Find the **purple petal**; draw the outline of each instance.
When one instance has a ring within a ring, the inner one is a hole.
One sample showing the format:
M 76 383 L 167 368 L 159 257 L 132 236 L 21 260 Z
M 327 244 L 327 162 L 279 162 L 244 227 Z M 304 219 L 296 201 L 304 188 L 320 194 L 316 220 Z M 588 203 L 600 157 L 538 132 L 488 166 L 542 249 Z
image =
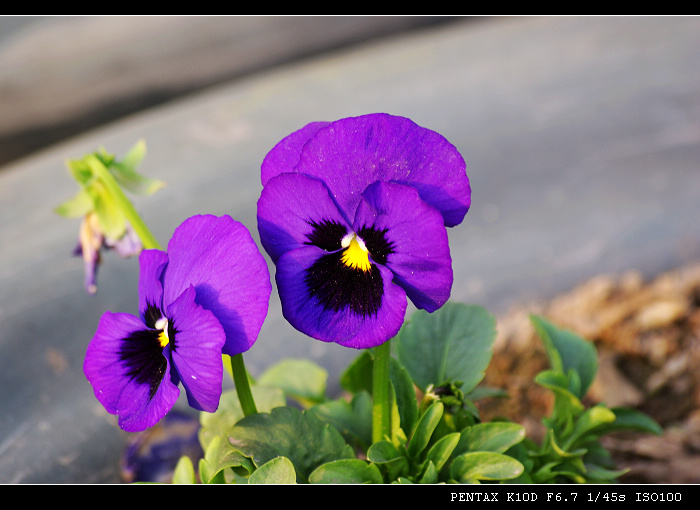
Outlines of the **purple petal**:
M 93 213 L 89 213 L 82 220 L 79 231 L 79 239 L 78 246 L 74 253 L 83 257 L 84 265 L 84 284 L 86 292 L 94 295 L 97 291 L 96 276 L 101 257 L 99 251 L 103 242 L 103 237 L 97 216 Z
M 163 277 L 164 296 L 163 303 L 166 307 L 177 299 L 191 284 L 197 293 L 196 302 L 214 314 L 226 332 L 226 343 L 223 350 L 225 354 L 233 355 L 246 351 L 254 344 L 267 314 L 271 289 L 270 277 L 266 262 L 246 227 L 227 216 L 217 217 L 209 215 L 202 215 L 188 218 L 176 229 L 168 246 L 169 262 Z
M 289 135 L 279 142 L 266 156 L 263 161 L 261 169 L 261 180 L 264 187 L 270 178 L 285 172 L 291 172 L 299 160 L 299 155 L 304 144 L 321 128 L 329 124 L 328 122 L 314 122 L 307 125 L 301 129 Z
M 149 305 L 154 306 L 160 309 L 162 305 L 163 289 L 161 281 L 162 274 L 168 262 L 168 257 L 167 253 L 159 250 L 152 249 L 142 251 L 139 257 L 140 272 L 139 275 L 139 313 L 144 314 Z M 146 319 L 142 315 L 142 320 Z
M 349 222 L 345 220 L 329 195 L 328 189 L 323 182 L 306 176 L 286 173 L 272 178 L 264 188 L 258 201 L 258 227 L 262 245 L 275 263 L 282 254 L 307 244 L 314 229 L 314 223 L 325 221 L 333 221 L 342 225 L 349 231 Z
M 145 330 L 145 325 L 137 318 L 131 315 L 106 312 L 101 318 L 96 332 L 88 347 L 83 368 L 85 375 L 92 386 L 97 399 L 109 413 L 119 415 L 119 426 L 124 430 L 132 432 L 143 430 L 157 423 L 173 406 L 179 395 L 178 385 L 171 380 L 169 360 L 163 358 L 165 370 L 162 374 L 143 373 L 143 369 L 150 365 L 142 363 L 142 358 L 130 358 L 124 354 L 126 339 Z M 143 365 L 143 368 L 136 377 L 133 369 Z M 157 383 L 157 390 L 153 393 L 153 381 Z
M 399 287 L 391 283 L 393 274 L 384 266 L 376 266 L 381 273 L 382 291 L 381 305 L 375 314 L 364 315 L 355 313 L 349 306 L 336 311 L 324 305 L 319 298 L 311 293 L 306 281 L 307 272 L 326 252 L 314 246 L 306 246 L 286 253 L 278 260 L 276 278 L 284 316 L 298 330 L 316 339 L 328 342 L 334 342 L 344 346 L 360 349 L 377 346 L 396 335 L 403 322 L 407 304 L 405 292 Z
M 212 312 L 203 308 L 195 303 L 196 291 L 191 285 L 167 308 L 166 315 L 171 320 L 176 331 L 172 351 L 173 364 L 185 389 L 190 406 L 201 411 L 214 412 L 218 407 L 222 386 L 223 368 L 221 354 L 226 338 L 224 330 Z
M 303 145 L 298 163 L 293 171 L 322 179 L 329 188 L 333 197 L 347 216 L 352 217 L 360 201 L 360 195 L 368 185 L 376 181 L 392 181 L 415 187 L 424 201 L 439 210 L 443 216 L 445 225 L 452 226 L 461 223 L 470 206 L 471 190 L 464 160 L 456 148 L 441 135 L 428 129 L 422 128 L 409 119 L 385 114 L 372 114 L 339 120 L 320 129 Z M 293 157 L 287 156 L 287 162 L 293 161 Z
M 109 238 L 105 238 L 104 243 L 107 248 L 113 249 L 118 253 L 120 257 L 127 258 L 137 255 L 142 251 L 142 244 L 139 238 L 131 226 L 132 225 L 126 224 L 126 229 L 121 238 L 115 240 Z
M 391 253 L 387 256 L 386 265 L 394 274 L 394 283 L 399 285 L 406 291 L 407 295 L 416 306 L 431 312 L 442 306 L 449 298 L 453 281 L 453 274 L 447 233 L 440 213 L 422 200 L 414 188 L 394 183 L 377 182 L 369 186 L 363 194 L 363 199 L 358 208 L 354 227 L 356 232 L 365 226 L 373 226 L 375 230 L 386 231 L 385 235 L 392 248 Z

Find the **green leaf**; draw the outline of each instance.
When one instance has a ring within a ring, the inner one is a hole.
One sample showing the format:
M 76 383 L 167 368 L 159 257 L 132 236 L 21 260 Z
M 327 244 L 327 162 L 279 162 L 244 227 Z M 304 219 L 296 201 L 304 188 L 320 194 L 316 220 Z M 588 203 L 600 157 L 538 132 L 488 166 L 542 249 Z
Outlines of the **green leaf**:
M 173 475 L 172 484 L 192 484 L 196 483 L 195 470 L 191 459 L 187 455 L 181 456 L 176 465 Z
M 566 450 L 573 448 L 577 441 L 591 431 L 599 427 L 613 423 L 615 420 L 615 415 L 611 410 L 606 407 L 601 405 L 597 405 L 586 410 L 576 421 L 572 433 L 566 440 L 564 448 Z
M 297 481 L 306 482 L 310 473 L 320 465 L 335 460 L 354 457 L 354 452 L 335 428 L 319 420 L 313 413 L 289 407 L 274 408 L 270 413 L 259 413 L 245 417 L 236 423 L 229 434 L 229 440 L 233 447 L 247 457 L 251 458 L 258 467 L 279 455 L 291 459 L 297 473 Z
M 396 461 L 398 459 L 402 459 L 404 458 L 400 453 L 397 447 L 389 441 L 383 440 L 372 444 L 367 453 L 368 460 L 379 464 Z
M 89 195 L 94 207 L 94 211 L 97 215 L 101 229 L 105 237 L 116 240 L 121 238 L 124 234 L 126 230 L 126 217 L 109 191 L 100 180 L 93 180 L 85 189 L 87 194 Z
M 426 457 L 426 461 L 431 462 L 436 470 L 438 471 L 447 463 L 460 440 L 461 435 L 458 431 L 447 435 L 438 440 L 429 450 Z
M 594 379 L 598 369 L 597 353 L 594 344 L 569 331 L 559 328 L 542 317 L 532 314 L 530 319 L 535 329 L 542 340 L 549 358 L 551 366 L 555 371 L 566 374 L 572 369 L 578 374 L 580 381 L 580 389 L 576 395 L 580 400 L 586 395 Z
M 373 364 L 373 359 L 370 350 L 364 350 L 359 356 L 352 361 L 341 375 L 339 379 L 341 387 L 346 391 L 350 393 L 359 393 L 364 391 L 372 395 L 372 384 L 373 374 L 372 370 Z
M 459 454 L 468 452 L 485 451 L 503 453 L 513 446 L 519 443 L 525 438 L 526 434 L 524 427 L 520 424 L 508 422 L 488 422 L 472 426 L 462 431 L 459 444 L 455 451 Z
M 459 482 L 468 483 L 473 483 L 480 480 L 507 480 L 515 478 L 521 475 L 524 469 L 522 464 L 515 459 L 503 454 L 492 452 L 471 452 L 462 454 L 454 459 L 451 466 L 451 474 L 452 478 Z
M 343 399 L 322 403 L 313 407 L 309 410 L 317 415 L 321 420 L 331 424 L 338 429 L 348 443 L 365 452 L 372 442 L 372 404 L 371 397 L 365 391 L 355 395 L 350 403 Z
M 219 407 L 215 413 L 200 413 L 200 423 L 201 427 L 199 435 L 200 442 L 205 450 L 213 437 L 227 437 L 235 423 L 245 416 L 242 409 L 235 388 L 223 392 L 220 398 Z M 273 408 L 284 406 L 287 402 L 281 389 L 258 386 L 252 386 L 251 390 L 259 412 L 270 412 Z
M 91 196 L 85 189 L 80 190 L 73 198 L 59 205 L 55 210 L 56 213 L 67 218 L 79 218 L 86 215 L 93 210 L 94 206 Z
M 392 425 L 394 428 L 399 427 L 405 432 L 411 431 L 415 425 L 418 418 L 418 406 L 414 384 L 410 374 L 401 364 L 397 359 L 391 357 L 390 364 L 390 379 L 393 386 L 398 415 L 398 423 L 392 418 Z
M 435 402 L 429 406 L 420 418 L 412 434 L 408 444 L 408 456 L 415 459 L 428 445 L 435 429 L 438 425 L 443 415 L 444 407 L 441 402 Z
M 614 482 L 621 476 L 630 471 L 629 468 L 618 470 L 612 470 L 596 465 L 586 464 L 586 478 L 588 483 L 605 483 Z
M 205 450 L 204 458 L 200 460 L 199 467 L 200 478 L 204 484 L 215 483 L 225 483 L 221 474 L 225 469 L 230 468 L 234 469 L 239 468 L 245 473 L 249 473 L 255 469 L 252 461 L 233 448 L 226 439 L 226 436 L 213 436 Z
M 493 353 L 493 345 L 496 334 L 494 317 L 482 307 L 457 303 L 448 303 L 431 314 L 424 311 L 416 311 L 409 321 L 405 323 L 396 338 L 395 345 L 398 358 L 410 373 L 417 386 L 424 391 L 429 385 L 440 386 L 448 382 L 461 381 L 464 394 L 472 391 L 482 380 Z
M 386 473 L 386 479 L 391 480 L 395 480 L 401 476 L 408 474 L 408 459 L 400 453 L 397 447 L 389 441 L 382 440 L 371 445 L 367 452 L 367 456 L 368 460 L 380 466 Z
M 257 383 L 262 386 L 279 387 L 285 394 L 307 407 L 325 400 L 325 396 L 328 372 L 323 368 L 309 360 L 301 359 L 285 359 L 270 367 L 258 377 Z
M 140 164 L 146 154 L 146 144 L 144 140 L 140 138 L 130 149 L 124 157 L 120 160 L 122 164 L 131 168 L 137 168 Z
M 579 397 L 569 390 L 569 378 L 565 375 L 558 372 L 548 370 L 543 371 L 536 375 L 534 379 L 536 383 L 552 391 L 555 395 L 556 402 L 553 419 L 558 420 L 579 416 L 583 411 L 584 406 Z
M 637 410 L 624 407 L 614 407 L 610 409 L 615 415 L 615 421 L 606 427 L 604 433 L 620 430 L 633 430 L 650 433 L 657 435 L 663 435 L 663 428 L 649 416 Z
M 383 483 L 383 478 L 379 468 L 375 465 L 359 459 L 341 459 L 324 464 L 315 469 L 309 476 L 309 482 L 316 484 L 378 484 Z
M 84 186 L 88 185 L 94 177 L 93 172 L 87 163 L 82 159 L 80 160 L 70 160 L 66 161 L 67 168 L 73 177 L 78 183 L 79 185 Z
M 434 484 L 438 482 L 438 470 L 432 461 L 427 461 L 422 475 L 419 481 L 420 484 Z
M 141 162 L 146 152 L 145 142 L 141 140 L 134 145 L 123 159 L 116 161 L 113 156 L 109 157 L 105 160 L 105 166 L 107 166 L 118 183 L 124 188 L 137 195 L 151 195 L 166 185 L 165 181 L 149 178 L 136 171 L 136 169 Z
M 275 457 L 261 466 L 251 474 L 248 480 L 248 484 L 296 484 L 296 474 L 293 463 L 285 457 Z

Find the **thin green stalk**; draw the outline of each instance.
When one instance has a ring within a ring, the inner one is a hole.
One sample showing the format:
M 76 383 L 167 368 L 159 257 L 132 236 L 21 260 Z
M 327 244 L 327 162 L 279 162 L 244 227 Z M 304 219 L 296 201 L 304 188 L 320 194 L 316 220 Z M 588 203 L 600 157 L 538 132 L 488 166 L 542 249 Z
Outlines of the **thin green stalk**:
M 121 188 L 112 175 L 100 161 L 96 157 L 92 156 L 87 159 L 88 163 L 93 171 L 108 189 L 111 195 L 117 202 L 119 207 L 125 215 L 127 220 L 134 230 L 140 239 L 144 249 L 162 249 L 156 239 L 146 225 L 130 201 L 123 192 Z
M 374 349 L 373 378 L 373 418 L 372 435 L 373 443 L 384 440 L 386 436 L 391 437 L 391 397 L 389 373 L 390 367 L 391 339 Z
M 253 398 L 249 381 L 242 354 L 240 353 L 233 356 L 231 356 L 231 367 L 235 386 L 240 403 L 245 416 L 257 413 L 257 409 Z

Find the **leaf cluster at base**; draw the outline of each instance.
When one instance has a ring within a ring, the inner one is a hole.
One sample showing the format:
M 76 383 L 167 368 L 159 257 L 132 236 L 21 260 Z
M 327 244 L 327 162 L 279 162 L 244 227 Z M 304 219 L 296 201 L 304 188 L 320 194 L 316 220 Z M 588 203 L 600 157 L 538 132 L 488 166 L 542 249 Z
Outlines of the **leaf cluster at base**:
M 630 429 L 659 434 L 662 430 L 653 420 L 635 410 L 598 405 L 585 409 L 582 401 L 597 372 L 597 354 L 593 344 L 534 315 L 530 319 L 545 346 L 551 367 L 537 375 L 534 382 L 550 390 L 554 396 L 553 412 L 543 420 L 548 432 L 540 445 L 527 438 L 523 425 L 504 420 L 482 422 L 476 402 L 481 397 L 499 395 L 499 390 L 479 387 L 492 356 L 496 332 L 495 318 L 482 307 L 450 303 L 432 314 L 416 312 L 391 342 L 394 350 L 390 366 L 392 397 L 392 433 L 379 441 L 372 442 L 372 350 L 363 351 L 343 373 L 339 381 L 346 394 L 334 400 L 326 396 L 327 371 L 307 360 L 286 359 L 263 373 L 252 386 L 259 413 L 244 417 L 234 392 L 224 392 L 218 412 L 201 415 L 200 441 L 205 452 L 196 469 L 184 456 L 175 471 L 174 482 L 185 483 L 292 483 L 578 483 L 615 481 L 624 471 L 616 470 L 599 437 L 617 430 Z

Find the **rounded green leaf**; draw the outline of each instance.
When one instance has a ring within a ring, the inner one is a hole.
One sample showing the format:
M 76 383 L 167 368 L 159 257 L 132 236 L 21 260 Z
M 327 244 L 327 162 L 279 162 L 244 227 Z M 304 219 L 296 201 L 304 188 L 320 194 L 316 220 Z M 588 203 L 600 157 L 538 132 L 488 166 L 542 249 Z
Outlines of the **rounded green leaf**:
M 329 423 L 339 430 L 348 443 L 364 451 L 368 448 L 372 440 L 372 404 L 371 397 L 365 392 L 360 392 L 353 397 L 352 401 L 348 402 L 343 398 L 315 405 L 310 410 L 323 421 Z
M 293 464 L 297 473 L 297 481 L 306 482 L 310 473 L 320 465 L 336 460 L 354 457 L 354 452 L 335 428 L 324 423 L 311 412 L 289 407 L 278 407 L 269 413 L 260 413 L 247 416 L 236 423 L 229 433 L 229 443 L 245 456 L 251 458 L 258 467 L 278 456 L 287 457 Z
M 205 449 L 213 437 L 227 437 L 231 429 L 244 415 L 235 388 L 222 393 L 217 411 L 213 413 L 200 413 L 200 441 Z M 268 412 L 274 408 L 284 406 L 286 402 L 283 392 L 279 389 L 254 385 L 251 390 L 259 412 Z
M 400 458 L 402 458 L 398 450 L 394 444 L 386 440 L 382 440 L 373 444 L 368 450 L 367 455 L 368 460 L 380 464 L 394 461 Z
M 181 456 L 176 465 L 173 475 L 172 484 L 192 484 L 196 483 L 194 466 L 191 460 L 187 455 Z
M 280 456 L 272 459 L 255 470 L 250 476 L 248 480 L 248 484 L 296 484 L 296 472 L 293 463 L 285 457 Z
M 309 482 L 319 484 L 323 483 L 328 484 L 363 484 L 367 483 L 378 484 L 383 483 L 383 479 L 380 471 L 376 465 L 367 462 L 359 459 L 343 459 L 324 464 L 315 469 L 309 477 Z
M 457 303 L 448 303 L 431 314 L 424 311 L 415 312 L 397 335 L 395 343 L 398 358 L 411 375 L 417 386 L 424 390 L 431 384 L 439 386 L 449 382 L 462 382 L 461 390 L 465 393 L 469 393 L 481 382 L 493 354 L 493 344 L 496 336 L 495 318 L 482 307 Z
M 469 427 L 462 431 L 459 445 L 456 450 L 458 453 L 462 453 L 480 451 L 487 451 L 499 453 L 503 453 L 516 444 L 520 443 L 525 438 L 526 434 L 524 427 L 520 424 L 509 422 L 489 422 L 479 424 Z
M 460 455 L 453 460 L 451 467 L 451 475 L 453 479 L 459 482 L 470 483 L 480 480 L 506 480 L 518 477 L 524 470 L 523 466 L 520 462 L 513 458 L 499 453 L 491 452 L 471 452 Z
M 325 369 L 309 360 L 289 358 L 281 361 L 268 368 L 258 379 L 257 383 L 262 386 L 268 386 L 280 388 L 285 394 L 307 406 L 325 400 L 325 395 L 328 373 Z

